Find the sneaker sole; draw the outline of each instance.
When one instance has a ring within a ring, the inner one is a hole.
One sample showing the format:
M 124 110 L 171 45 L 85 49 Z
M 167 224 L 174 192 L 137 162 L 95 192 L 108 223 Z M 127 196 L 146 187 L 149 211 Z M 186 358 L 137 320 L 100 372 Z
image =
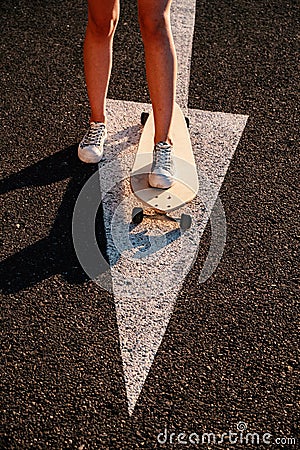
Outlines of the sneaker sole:
M 79 147 L 78 150 L 78 156 L 81 161 L 87 163 L 99 163 L 101 160 L 103 156 L 103 152 L 101 155 L 97 155 L 87 154 L 88 153 Z
M 175 182 L 175 180 L 166 180 L 166 178 L 164 177 L 160 177 L 159 175 L 155 175 L 151 176 L 153 174 L 149 174 L 148 180 L 151 187 L 155 188 L 166 189 L 170 188 Z

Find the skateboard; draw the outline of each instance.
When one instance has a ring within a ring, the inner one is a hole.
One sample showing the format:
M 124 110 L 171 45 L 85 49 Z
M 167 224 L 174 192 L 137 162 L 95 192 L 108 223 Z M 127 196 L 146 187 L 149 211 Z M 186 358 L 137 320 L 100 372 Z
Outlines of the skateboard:
M 143 208 L 134 207 L 132 211 L 132 222 L 136 224 L 141 223 L 144 217 L 175 221 L 179 223 L 182 230 L 186 230 L 190 228 L 192 220 L 190 216 L 182 213 L 180 218 L 171 217 L 168 213 L 178 209 L 195 198 L 199 188 L 197 171 L 188 130 L 189 122 L 184 116 L 179 106 L 175 102 L 175 106 L 171 123 L 170 135 L 173 142 L 175 169 L 175 183 L 168 189 L 154 188 L 149 185 L 148 180 L 148 175 L 151 169 L 153 157 L 154 137 L 154 122 L 153 111 L 150 113 L 143 112 L 141 116 L 141 122 L 143 128 L 130 178 L 132 190 L 136 197 L 143 201 L 146 208 L 154 212 L 148 215 Z

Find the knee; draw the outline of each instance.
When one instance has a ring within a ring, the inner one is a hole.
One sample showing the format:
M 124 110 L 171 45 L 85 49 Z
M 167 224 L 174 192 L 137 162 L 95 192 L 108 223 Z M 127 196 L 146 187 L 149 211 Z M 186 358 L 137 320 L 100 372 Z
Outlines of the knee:
M 169 20 L 167 16 L 163 14 L 161 15 L 151 15 L 143 13 L 139 13 L 139 21 L 141 33 L 144 39 L 148 38 L 152 40 L 158 40 L 164 37 L 167 33 L 168 26 L 169 24 Z
M 87 30 L 92 33 L 95 38 L 100 40 L 109 38 L 114 34 L 118 21 L 118 17 L 113 15 L 106 17 L 104 16 L 100 17 L 96 17 L 90 13 L 89 13 Z

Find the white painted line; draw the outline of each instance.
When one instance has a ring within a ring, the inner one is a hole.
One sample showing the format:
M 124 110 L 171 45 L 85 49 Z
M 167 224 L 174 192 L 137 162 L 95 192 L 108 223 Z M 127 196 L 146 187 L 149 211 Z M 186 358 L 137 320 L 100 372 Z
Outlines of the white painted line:
M 192 52 L 193 37 L 195 20 L 196 0 L 173 0 L 171 7 L 171 24 L 175 46 L 177 54 L 178 67 L 176 99 L 178 103 L 185 112 L 187 108 L 190 77 L 190 72 Z
M 142 103 L 108 100 L 107 105 L 109 134 L 105 149 L 105 158 L 99 165 L 101 190 L 105 191 L 111 180 L 123 178 L 123 182 L 115 186 L 103 201 L 103 207 L 107 244 L 107 251 L 111 267 L 112 281 L 120 340 L 120 345 L 128 403 L 128 411 L 131 416 L 169 322 L 178 293 L 197 253 L 200 239 L 247 120 L 247 116 L 192 110 L 187 111 L 191 122 L 191 139 L 200 180 L 200 192 L 198 197 L 179 212 L 189 212 L 193 218 L 193 224 L 190 230 L 181 236 L 171 223 L 146 220 L 136 228 L 130 225 L 132 207 L 140 205 L 131 192 L 129 178 L 141 131 L 139 123 L 141 112 L 149 110 L 150 106 Z M 195 0 L 173 0 L 172 11 L 172 27 L 177 49 L 178 61 L 178 79 L 177 100 L 183 108 L 187 108 L 191 53 L 195 15 Z M 205 183 L 205 176 L 212 182 L 208 189 Z

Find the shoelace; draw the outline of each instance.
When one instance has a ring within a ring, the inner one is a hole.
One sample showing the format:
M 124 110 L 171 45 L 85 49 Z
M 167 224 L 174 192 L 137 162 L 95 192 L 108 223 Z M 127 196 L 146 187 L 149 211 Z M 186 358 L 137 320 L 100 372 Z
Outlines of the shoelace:
M 105 124 L 91 123 L 89 129 L 85 135 L 83 139 L 82 144 L 83 146 L 90 145 L 100 146 L 102 140 L 105 133 Z
M 162 168 L 167 170 L 171 170 L 172 166 L 171 152 L 172 148 L 167 144 L 160 144 L 162 145 L 157 144 L 155 147 L 154 152 L 154 164 L 155 168 Z

